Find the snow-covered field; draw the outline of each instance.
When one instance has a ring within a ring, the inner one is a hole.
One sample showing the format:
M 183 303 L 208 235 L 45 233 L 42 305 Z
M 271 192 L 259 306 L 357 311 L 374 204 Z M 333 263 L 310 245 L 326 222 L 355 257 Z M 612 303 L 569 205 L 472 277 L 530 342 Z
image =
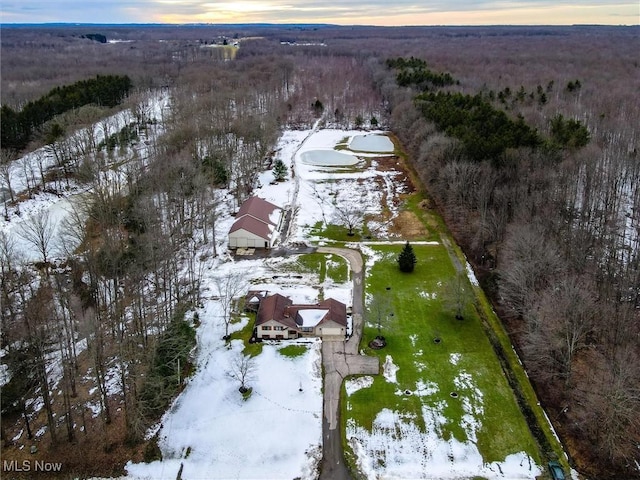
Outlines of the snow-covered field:
M 183 478 L 196 479 L 261 478 L 317 478 L 317 467 L 322 455 L 322 387 L 320 341 L 314 338 L 282 343 L 265 343 L 261 354 L 256 357 L 256 370 L 249 384 L 254 391 L 245 402 L 238 390 L 240 383 L 229 376 L 231 362 L 243 348 L 242 341 L 233 341 L 228 349 L 223 340 L 224 326 L 220 321 L 222 305 L 210 295 L 215 293 L 214 279 L 230 271 L 245 271 L 252 289 L 283 293 L 297 302 L 317 302 L 320 286 L 326 295 L 347 303 L 351 302 L 350 283 L 336 284 L 330 278 L 320 283 L 316 274 L 279 275 L 274 281 L 274 273 L 287 271 L 285 264 L 295 262 L 293 258 L 280 257 L 268 259 L 251 259 L 222 262 L 218 259 L 210 259 L 203 283 L 205 290 L 204 308 L 199 311 L 197 369 L 184 390 L 163 418 L 159 434 L 163 461 L 127 465 L 128 479 L 174 479 L 183 463 Z M 307 352 L 300 357 L 288 358 L 278 353 L 279 349 L 293 343 L 308 346 Z M 244 318 L 241 323 L 232 325 L 231 331 L 241 330 L 249 320 Z
M 262 352 L 257 358 L 255 380 L 248 382 L 254 391 L 246 402 L 238 391 L 239 383 L 228 376 L 231 361 L 243 348 L 242 341 L 235 341 L 227 348 L 221 338 L 224 332 L 216 321 L 218 314 L 216 302 L 209 302 L 200 317 L 203 321 L 198 330 L 198 368 L 185 389 L 162 420 L 159 445 L 163 454 L 163 460 L 145 464 L 127 464 L 128 478 L 174 479 L 183 463 L 183 478 L 196 479 L 259 478 L 315 478 L 315 467 L 321 456 L 321 425 L 322 413 L 320 341 L 305 342 L 309 347 L 304 356 L 289 358 L 277 353 L 284 345 L 264 345 Z

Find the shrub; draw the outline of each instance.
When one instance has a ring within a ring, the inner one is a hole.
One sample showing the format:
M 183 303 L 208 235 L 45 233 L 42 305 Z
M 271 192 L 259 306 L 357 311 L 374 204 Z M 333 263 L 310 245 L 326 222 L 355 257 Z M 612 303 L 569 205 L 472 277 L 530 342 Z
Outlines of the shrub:
M 149 440 L 144 449 L 143 456 L 143 461 L 146 463 L 150 463 L 158 460 L 162 460 L 162 454 L 160 449 L 158 445 L 158 437 L 157 433 L 154 437 Z
M 279 182 L 285 180 L 288 171 L 287 167 L 281 159 L 277 159 L 275 163 L 273 169 L 273 173 L 275 180 Z

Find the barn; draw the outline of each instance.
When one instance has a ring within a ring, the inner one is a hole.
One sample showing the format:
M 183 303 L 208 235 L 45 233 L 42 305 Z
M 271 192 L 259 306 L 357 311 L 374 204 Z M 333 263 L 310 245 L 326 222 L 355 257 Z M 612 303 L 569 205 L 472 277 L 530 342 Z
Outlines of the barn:
M 245 248 L 262 248 L 267 249 L 272 248 L 278 237 L 283 215 L 281 208 L 261 198 L 254 196 L 245 201 L 241 206 L 236 216 L 236 219 L 229 232 L 228 245 L 230 249 Z

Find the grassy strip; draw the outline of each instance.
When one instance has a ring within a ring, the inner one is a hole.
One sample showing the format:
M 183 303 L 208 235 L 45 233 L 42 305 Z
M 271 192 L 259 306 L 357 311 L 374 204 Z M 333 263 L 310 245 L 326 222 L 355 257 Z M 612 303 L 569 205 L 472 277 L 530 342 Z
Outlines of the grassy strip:
M 315 253 L 304 254 L 297 257 L 296 267 L 296 271 L 300 273 L 308 273 L 319 274 L 319 283 L 324 283 L 327 278 L 337 283 L 343 283 L 348 281 L 348 266 L 346 260 L 339 256 Z
M 536 439 L 543 454 L 549 459 L 559 459 L 566 471 L 570 471 L 563 448 L 555 434 L 538 400 L 537 396 L 513 347 L 510 339 L 502 323 L 495 313 L 483 290 L 478 286 L 472 286 L 476 302 L 476 309 L 482 320 L 486 335 L 490 341 L 520 408 L 527 421 L 529 428 Z M 426 215 L 432 225 L 437 225 L 437 229 L 449 239 L 453 238 L 443 218 L 431 209 Z M 452 240 L 450 242 L 453 253 L 458 259 L 462 265 L 466 265 L 466 257 L 458 245 Z
M 352 242 L 360 242 L 372 239 L 371 238 L 371 233 L 365 224 L 361 229 L 356 229 L 353 235 L 349 235 L 348 229 L 342 225 L 330 224 L 324 225 L 323 222 L 319 222 L 309 231 L 309 236 L 313 237 L 317 236 L 330 241 L 347 243 Z
M 476 307 L 485 326 L 486 333 L 504 370 L 507 379 L 514 392 L 520 408 L 528 423 L 530 429 L 538 442 L 543 453 L 548 459 L 559 459 L 566 471 L 570 471 L 570 467 L 566 460 L 563 448 L 553 431 L 544 411 L 540 405 L 537 396 L 513 347 L 510 339 L 502 323 L 495 313 L 483 290 L 477 286 L 473 286 L 476 302 Z M 457 244 L 451 244 L 455 254 L 460 260 L 465 265 L 466 258 Z
M 437 434 L 445 440 L 453 438 L 463 442 L 468 440 L 464 425 L 463 399 L 482 407 L 483 413 L 479 415 L 480 425 L 477 430 L 477 446 L 486 462 L 503 461 L 507 455 L 525 450 L 536 462 L 540 463 L 539 449 L 529 430 L 484 330 L 480 316 L 471 303 L 465 308 L 463 321 L 457 320 L 446 299 L 447 282 L 455 276 L 455 271 L 444 246 L 413 245 L 419 261 L 413 274 L 404 274 L 399 271 L 396 260 L 402 246 L 376 246 L 375 253 L 379 256 L 367 276 L 366 290 L 368 295 L 384 297 L 390 308 L 386 324 L 379 333 L 376 324 L 370 322 L 365 325 L 362 347 L 366 354 L 378 356 L 382 366 L 390 355 L 397 367 L 397 384 L 388 382 L 383 376 L 376 376 L 370 388 L 359 390 L 349 397 L 343 396 L 342 409 L 343 418 L 352 418 L 359 425 L 370 430 L 376 416 L 383 407 L 403 412 L 424 432 L 428 426 L 423 423 L 423 408 L 441 412 L 448 419 Z M 387 346 L 381 350 L 372 350 L 365 344 L 380 333 L 386 338 Z M 471 375 L 473 387 L 460 389 L 455 380 L 465 374 Z M 435 390 L 432 394 L 418 395 L 419 384 L 427 384 Z M 459 398 L 452 398 L 450 393 L 458 390 Z M 355 460 L 349 455 L 350 463 Z
M 243 328 L 230 334 L 230 340 L 242 340 L 244 345 L 243 353 L 252 357 L 254 357 L 262 353 L 262 343 L 259 342 L 255 343 L 250 343 L 249 341 L 252 335 L 255 322 L 255 313 L 251 313 L 247 312 L 242 315 L 247 318 L 248 316 L 249 320 Z

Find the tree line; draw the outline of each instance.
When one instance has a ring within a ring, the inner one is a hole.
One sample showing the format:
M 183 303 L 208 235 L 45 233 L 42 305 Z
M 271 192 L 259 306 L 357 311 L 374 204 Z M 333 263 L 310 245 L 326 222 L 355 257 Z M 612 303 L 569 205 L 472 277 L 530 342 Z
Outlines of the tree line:
M 31 139 L 33 132 L 58 115 L 70 110 L 89 104 L 111 107 L 118 105 L 128 94 L 132 86 L 129 76 L 108 75 L 104 76 L 98 75 L 95 79 L 83 80 L 70 85 L 53 88 L 45 95 L 36 100 L 27 102 L 21 110 L 16 111 L 7 105 L 2 106 L 0 114 L 2 125 L 2 148 L 7 149 L 23 150 Z
M 468 157 L 477 161 L 492 159 L 496 161 L 502 158 L 507 149 L 530 148 L 547 148 L 584 147 L 589 141 L 588 129 L 577 119 L 566 119 L 559 112 L 550 121 L 550 139 L 544 139 L 535 128 L 529 126 L 522 115 L 518 114 L 514 120 L 502 109 L 492 104 L 491 99 L 496 99 L 491 90 L 487 96 L 482 91 L 475 94 L 466 94 L 459 92 L 443 91 L 440 87 L 450 86 L 456 83 L 453 77 L 447 72 L 441 73 L 431 71 L 424 60 L 413 58 L 406 59 L 400 58 L 386 60 L 387 67 L 397 70 L 396 83 L 401 87 L 411 86 L 422 92 L 415 97 L 415 101 L 425 118 L 434 123 L 439 130 L 460 141 Z M 525 98 L 524 86 L 515 96 L 521 100 Z M 503 91 L 497 97 L 502 98 Z M 538 92 L 543 87 L 538 86 Z
M 201 304 L 201 280 L 208 257 L 220 255 L 223 240 L 219 225 L 222 211 L 235 211 L 256 186 L 257 174 L 271 163 L 275 144 L 284 124 L 292 128 L 308 127 L 317 119 L 308 99 L 321 90 L 311 74 L 301 75 L 289 58 L 246 56 L 232 62 L 198 63 L 181 71 L 181 80 L 169 89 L 171 109 L 158 109 L 151 100 L 163 97 L 165 91 L 139 91 L 126 100 L 131 110 L 106 118 L 72 133 L 64 115 L 56 118 L 60 132 L 41 152 L 42 161 L 24 166 L 28 170 L 46 164 L 45 158 L 60 158 L 59 176 L 53 177 L 42 167 L 26 174 L 29 189 L 63 190 L 69 178 L 82 183 L 86 190 L 56 237 L 47 214 L 33 220 L 32 237 L 42 257 L 35 263 L 25 262 L 8 236 L 0 236 L 0 265 L 4 272 L 0 286 L 2 298 L 2 345 L 7 348 L 4 360 L 12 379 L 3 389 L 3 429 L 9 418 L 26 426 L 29 441 L 36 432 L 30 425 L 46 426 L 46 439 L 54 448 L 67 442 L 80 443 L 82 452 L 96 448 L 95 455 L 106 460 L 114 444 L 138 445 L 184 383 L 194 339 L 195 316 L 185 318 L 185 312 Z M 97 416 L 86 414 L 87 391 L 79 379 L 88 377 L 96 388 Z M 373 113 L 337 98 L 329 103 L 342 106 L 346 118 Z M 59 351 L 65 372 L 57 384 L 48 372 Z M 31 398 L 43 398 L 42 416 L 36 423 Z M 80 470 L 86 467 L 88 456 L 69 463 Z M 88 346 L 82 356 L 74 350 L 79 338 Z M 53 391 L 62 390 L 66 401 L 61 407 Z M 224 320 L 227 327 L 232 315 L 229 298 Z M 224 290 L 226 279 L 220 279 L 219 290 Z M 81 362 L 90 365 L 89 371 L 80 367 Z M 336 84 L 341 94 L 350 93 Z

